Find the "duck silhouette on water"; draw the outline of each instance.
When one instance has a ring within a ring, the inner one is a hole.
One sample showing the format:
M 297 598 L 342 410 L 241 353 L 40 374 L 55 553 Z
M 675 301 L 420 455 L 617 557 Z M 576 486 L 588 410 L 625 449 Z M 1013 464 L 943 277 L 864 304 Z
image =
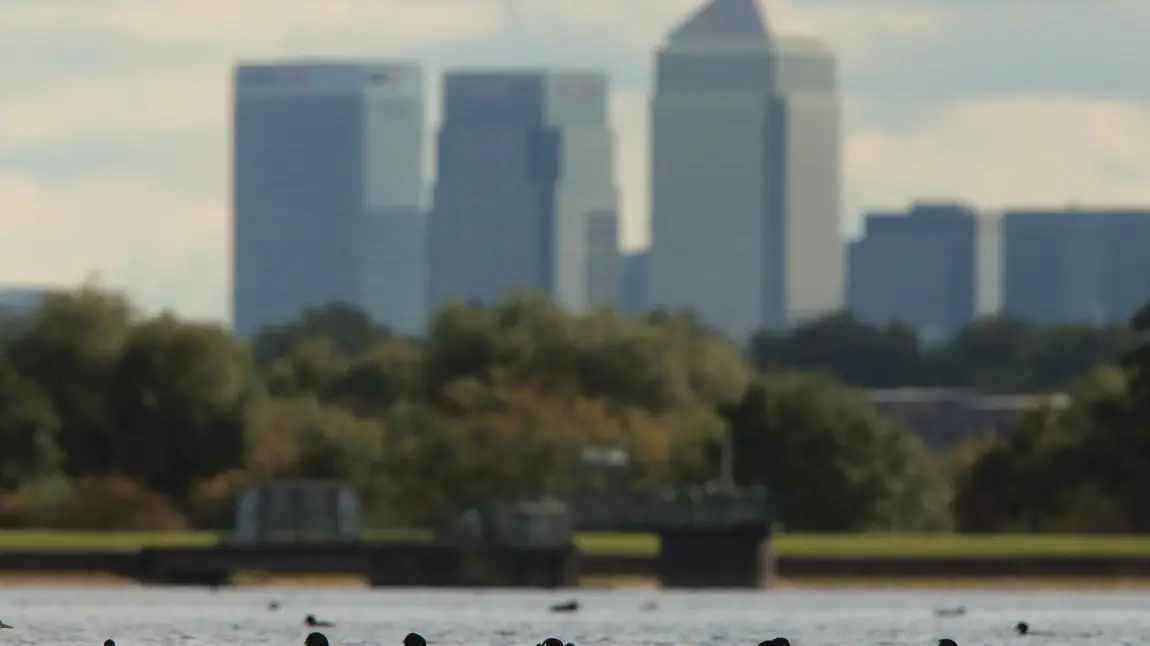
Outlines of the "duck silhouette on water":
M 578 611 L 580 606 L 577 600 L 572 599 L 565 602 L 561 602 L 554 604 L 549 608 L 551 612 L 555 613 L 566 612 L 574 612 Z
M 326 621 L 321 621 L 317 620 L 315 616 L 310 614 L 305 617 L 305 624 L 309 627 L 332 627 L 335 625 L 333 623 Z
M 947 638 L 939 639 L 939 646 L 957 646 L 957 643 L 952 639 Z
M 116 646 L 115 641 L 112 639 L 108 639 L 104 641 L 104 646 Z
M 305 638 L 304 646 L 329 646 L 329 641 L 324 634 L 317 632 L 312 632 Z
M 409 633 L 404 638 L 402 642 L 403 646 L 427 646 L 427 643 L 424 637 L 416 633 Z
M 777 637 L 772 639 L 761 642 L 758 646 L 790 646 L 790 643 L 788 639 L 784 637 Z

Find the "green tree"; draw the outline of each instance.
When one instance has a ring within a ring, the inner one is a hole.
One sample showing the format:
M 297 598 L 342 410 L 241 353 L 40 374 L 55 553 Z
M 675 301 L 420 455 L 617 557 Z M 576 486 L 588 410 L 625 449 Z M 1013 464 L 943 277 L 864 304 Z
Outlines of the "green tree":
M 137 315 L 131 303 L 122 295 L 108 291 L 95 284 L 87 284 L 75 291 L 51 296 L 29 320 L 27 328 L 6 346 L 6 354 L 16 372 L 33 383 L 48 399 L 59 420 L 58 442 L 63 456 L 63 467 L 72 476 L 105 474 L 116 465 L 116 458 L 107 402 L 107 391 L 112 382 L 122 346 L 130 334 Z
M 785 527 L 797 531 L 936 530 L 948 527 L 950 494 L 947 481 L 921 443 L 905 429 L 880 417 L 861 395 L 845 389 L 826 377 L 792 374 L 762 377 L 749 386 L 738 404 L 724 410 L 734 444 L 736 481 L 741 484 L 767 485 L 779 496 Z
M 325 405 L 312 396 L 288 399 L 266 400 L 260 402 L 249 411 L 247 430 L 248 449 L 244 464 L 255 478 L 307 478 L 343 480 L 356 490 L 367 506 L 377 501 L 385 484 L 387 474 L 381 471 L 386 444 L 386 428 L 381 421 L 358 418 L 341 408 Z
M 996 392 L 1042 392 L 1070 387 L 1096 366 L 1114 363 L 1131 344 L 1130 330 L 1120 325 L 1098 328 L 1082 325 L 1069 325 L 1041 328 L 1017 317 L 1001 316 L 981 319 L 968 324 L 944 345 L 924 348 L 912 328 L 896 323 L 881 327 L 865 324 L 846 312 L 811 321 L 785 333 L 762 331 L 755 335 L 748 350 L 754 365 L 761 371 L 788 369 L 808 370 L 829 373 L 851 386 L 882 388 L 926 386 L 967 387 Z
M 266 389 L 272 396 L 289 398 L 303 396 L 320 396 L 330 391 L 342 377 L 351 360 L 338 355 L 328 341 L 306 340 L 294 346 L 283 356 L 274 361 L 263 373 Z
M 421 397 L 423 362 L 419 349 L 406 340 L 394 338 L 376 345 L 350 363 L 337 378 L 331 380 L 328 386 L 320 391 L 325 401 L 338 405 L 359 415 L 383 415 L 399 401 L 417 399 Z
M 997 439 L 956 481 L 955 518 L 959 530 L 976 532 L 1009 531 L 1122 532 L 1150 530 L 1146 489 L 1150 484 L 1150 443 L 1146 427 L 1131 416 L 1124 373 L 1111 368 L 1100 368 L 1072 390 L 1072 405 L 1062 412 L 1048 407 L 1026 415 L 1009 437 Z
M 488 383 L 499 381 L 555 392 L 606 399 L 619 406 L 635 406 L 656 414 L 697 404 L 714 405 L 735 400 L 749 378 L 750 368 L 736 350 L 700 329 L 687 317 L 665 317 L 657 323 L 627 320 L 608 310 L 585 317 L 574 317 L 537 294 L 515 294 L 493 308 L 483 309 L 456 304 L 445 307 L 433 321 L 432 331 L 424 348 L 424 376 L 428 393 L 434 400 L 447 384 L 470 377 Z
M 253 357 L 258 366 L 266 367 L 290 353 L 296 346 L 308 341 L 327 342 L 338 356 L 349 357 L 358 355 L 377 343 L 391 337 L 389 331 L 373 322 L 368 314 L 354 305 L 342 302 L 332 302 L 320 307 L 305 308 L 296 320 L 268 327 L 258 332 L 252 342 Z
M 865 324 L 849 313 L 838 313 L 808 322 L 787 333 L 761 331 L 752 338 L 749 351 L 752 361 L 759 370 L 767 372 L 783 369 L 797 369 L 828 373 L 849 384 L 874 388 L 886 388 L 924 384 L 926 379 L 919 339 L 914 329 L 899 323 L 880 328 Z
M 33 382 L 20 376 L 6 359 L 0 355 L 0 448 L 0 492 L 11 491 L 37 478 L 43 477 L 57 470 L 60 457 L 56 439 L 59 428 L 59 421 L 49 400 Z
M 167 314 L 136 324 L 122 347 L 109 387 L 108 400 L 116 469 L 153 489 L 182 501 L 195 481 L 242 465 L 244 447 L 243 422 L 252 395 L 254 379 L 246 349 L 219 325 L 184 323 Z

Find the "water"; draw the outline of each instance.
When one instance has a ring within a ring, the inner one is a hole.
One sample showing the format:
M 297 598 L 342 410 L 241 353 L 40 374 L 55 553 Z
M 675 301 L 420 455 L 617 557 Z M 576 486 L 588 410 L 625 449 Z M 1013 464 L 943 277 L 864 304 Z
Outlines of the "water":
M 337 625 L 325 631 L 334 646 L 397 646 L 409 630 L 423 634 L 433 646 L 531 646 L 552 634 L 581 646 L 704 646 L 726 644 L 754 646 L 761 640 L 780 635 L 789 637 L 795 646 L 914 645 L 933 646 L 939 637 L 953 637 L 962 646 L 1093 644 L 1118 646 L 1150 643 L 1150 594 L 1139 592 L 1107 592 L 861 591 L 663 592 L 648 590 L 534 592 L 413 590 L 239 589 L 219 591 L 131 587 L 104 589 L 0 589 L 0 617 L 18 629 L 0 632 L 0 646 L 43 644 L 99 646 L 106 637 L 116 638 L 118 646 L 301 645 L 307 632 L 301 621 L 310 612 Z M 576 597 L 583 605 L 578 613 L 557 616 L 546 612 L 549 604 Z M 1050 635 L 1015 636 L 1010 629 L 1019 619 Z M 968 614 L 955 618 L 936 618 L 934 608 L 965 606 Z M 272 599 L 280 601 L 279 611 L 268 610 Z M 653 611 L 641 608 L 652 600 L 658 605 Z

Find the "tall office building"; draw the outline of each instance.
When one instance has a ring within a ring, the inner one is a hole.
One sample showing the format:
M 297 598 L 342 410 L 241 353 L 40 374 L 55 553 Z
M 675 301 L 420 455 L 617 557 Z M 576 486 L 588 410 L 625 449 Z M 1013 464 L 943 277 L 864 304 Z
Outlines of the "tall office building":
M 1150 209 L 1087 209 L 1071 208 L 1014 210 L 1003 215 L 1004 279 L 1004 309 L 1009 313 L 1025 317 L 1041 325 L 1123 323 L 1150 299 Z
M 645 312 L 646 303 L 647 267 L 649 254 L 647 250 L 624 253 L 622 260 L 621 293 L 620 313 L 631 317 Z
M 917 204 L 905 213 L 872 213 L 866 217 L 863 237 L 849 244 L 847 307 L 858 319 L 881 326 L 896 321 L 914 327 L 926 343 L 942 343 L 977 317 L 996 312 L 999 252 L 997 241 L 997 221 L 993 214 L 983 214 L 964 204 Z
M 652 244 L 650 253 L 649 308 L 692 309 L 707 323 L 741 344 L 759 327 L 781 328 L 841 308 L 843 292 L 843 251 L 840 216 L 840 122 L 834 57 L 820 41 L 803 38 L 771 38 L 756 0 L 712 0 L 672 32 L 657 55 L 655 96 L 652 102 L 651 159 Z
M 438 169 L 431 220 L 431 299 L 436 308 L 449 300 L 490 303 L 515 288 L 534 288 L 551 296 L 556 302 L 576 312 L 618 304 L 619 270 L 617 192 L 614 177 L 613 137 L 608 122 L 606 76 L 595 73 L 526 72 L 453 72 L 444 76 L 444 119 L 438 138 Z
M 362 308 L 378 322 L 402 334 L 422 334 L 426 317 L 426 217 L 422 203 L 422 170 L 425 87 L 422 70 L 415 64 L 359 64 L 316 62 L 240 65 L 235 71 L 234 138 L 234 324 L 239 334 L 249 336 L 263 327 L 297 318 L 303 308 L 340 300 Z

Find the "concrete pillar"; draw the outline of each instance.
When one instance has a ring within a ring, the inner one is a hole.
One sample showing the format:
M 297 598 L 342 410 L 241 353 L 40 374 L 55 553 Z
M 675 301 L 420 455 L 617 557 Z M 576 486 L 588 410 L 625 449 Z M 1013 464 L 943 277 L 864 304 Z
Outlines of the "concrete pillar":
M 774 557 L 770 542 L 770 531 L 763 526 L 719 530 L 705 529 L 674 530 L 660 533 L 661 549 L 657 560 L 656 571 L 663 587 L 698 588 L 707 587 L 752 588 L 770 587 L 774 581 Z

